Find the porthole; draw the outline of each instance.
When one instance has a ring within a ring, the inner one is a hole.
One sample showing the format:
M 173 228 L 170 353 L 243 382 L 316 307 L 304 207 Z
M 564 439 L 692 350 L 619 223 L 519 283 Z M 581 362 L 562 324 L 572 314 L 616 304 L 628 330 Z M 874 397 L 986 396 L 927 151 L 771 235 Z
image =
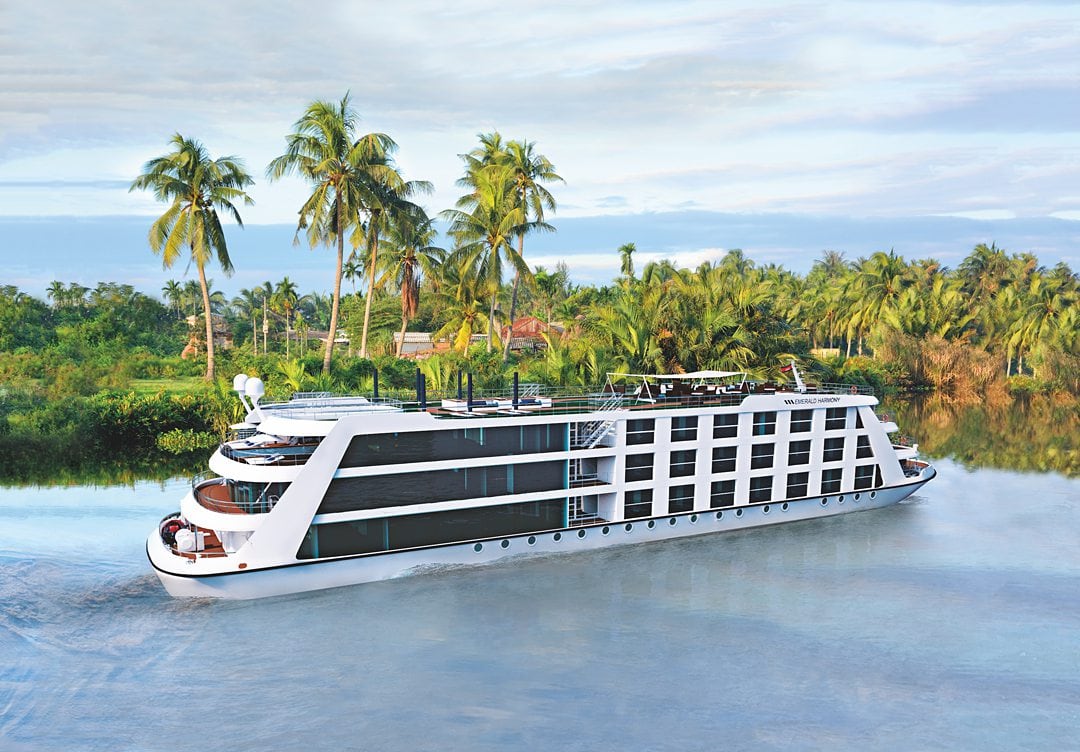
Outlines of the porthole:
M 557 532 L 553 536 L 553 540 L 556 542 L 560 541 L 562 537 L 562 534 Z
M 583 528 L 577 532 L 578 537 L 582 539 L 586 537 L 586 532 Z
M 788 511 L 789 507 L 789 504 L 785 501 L 782 505 L 782 511 Z
M 698 514 L 694 514 L 690 516 L 689 521 L 692 523 L 696 523 L 698 520 Z
M 857 493 L 853 495 L 853 500 L 857 502 L 860 500 L 860 494 Z
M 634 526 L 630 523 L 626 523 L 624 527 L 625 531 L 627 532 L 631 532 Z
M 872 499 L 876 498 L 876 491 L 872 491 L 871 493 L 870 491 L 870 498 Z
M 770 512 L 770 505 L 765 505 L 762 510 L 764 515 L 765 514 L 769 514 Z
M 480 543 L 476 543 L 474 546 L 474 551 L 477 552 L 481 552 L 484 546 Z
M 740 517 L 740 519 L 743 515 L 743 510 L 741 509 L 737 509 L 735 515 L 736 513 L 736 517 Z
M 669 525 L 674 527 L 677 523 L 677 519 L 675 518 L 670 518 L 669 521 Z
M 826 497 L 821 499 L 820 505 L 824 507 L 828 505 L 828 498 Z
M 648 521 L 647 526 L 649 529 L 653 529 L 655 526 L 655 521 L 652 520 Z
M 527 540 L 528 544 L 533 546 L 536 542 L 536 537 L 534 536 L 530 536 Z
M 723 518 L 723 513 L 722 511 L 718 511 L 715 516 L 717 520 L 722 520 Z
M 606 536 L 607 535 L 609 534 L 610 530 L 611 529 L 607 526 L 606 526 L 602 528 L 602 534 Z
M 843 504 L 845 499 L 844 495 L 840 495 L 839 497 L 838 495 L 837 503 L 839 504 Z

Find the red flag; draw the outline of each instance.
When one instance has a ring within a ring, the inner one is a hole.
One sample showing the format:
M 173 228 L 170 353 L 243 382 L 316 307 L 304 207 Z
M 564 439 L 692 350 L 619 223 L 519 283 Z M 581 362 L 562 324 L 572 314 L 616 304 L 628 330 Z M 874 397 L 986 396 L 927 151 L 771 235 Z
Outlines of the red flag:
M 785 373 L 789 372 L 793 370 L 793 366 L 791 365 L 787 365 L 780 368 L 780 372 Z

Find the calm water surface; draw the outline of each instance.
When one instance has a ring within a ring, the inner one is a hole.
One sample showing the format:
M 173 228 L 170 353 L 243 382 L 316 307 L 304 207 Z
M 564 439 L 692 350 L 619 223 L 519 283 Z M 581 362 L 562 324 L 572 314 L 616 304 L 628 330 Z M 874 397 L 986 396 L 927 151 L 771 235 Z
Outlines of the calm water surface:
M 467 569 L 319 593 L 250 602 L 169 599 L 151 574 L 142 548 L 146 532 L 178 503 L 185 481 L 109 488 L 0 489 L 0 750 L 172 750 L 190 748 L 350 750 L 647 750 L 787 749 L 874 750 L 1080 750 L 1080 479 L 965 468 L 939 460 L 940 477 L 910 501 L 894 508 L 755 531 Z

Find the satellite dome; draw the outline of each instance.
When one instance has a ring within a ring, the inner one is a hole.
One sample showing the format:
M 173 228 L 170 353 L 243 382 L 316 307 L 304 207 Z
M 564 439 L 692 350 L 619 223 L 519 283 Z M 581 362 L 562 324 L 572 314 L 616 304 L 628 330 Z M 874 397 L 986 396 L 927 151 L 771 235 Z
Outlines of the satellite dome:
M 248 376 L 243 373 L 236 374 L 233 379 L 233 390 L 240 393 L 244 392 L 246 384 L 248 380 Z
M 250 398 L 256 400 L 262 397 L 265 393 L 263 381 L 257 377 L 247 379 L 244 389 L 246 395 Z

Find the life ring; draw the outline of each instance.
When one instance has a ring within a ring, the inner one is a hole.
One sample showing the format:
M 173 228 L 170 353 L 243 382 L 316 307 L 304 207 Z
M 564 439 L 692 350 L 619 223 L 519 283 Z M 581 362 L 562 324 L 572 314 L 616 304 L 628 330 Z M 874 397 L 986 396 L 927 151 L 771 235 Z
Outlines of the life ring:
M 851 395 L 857 395 L 859 391 L 857 386 L 853 385 L 852 385 L 849 390 Z

